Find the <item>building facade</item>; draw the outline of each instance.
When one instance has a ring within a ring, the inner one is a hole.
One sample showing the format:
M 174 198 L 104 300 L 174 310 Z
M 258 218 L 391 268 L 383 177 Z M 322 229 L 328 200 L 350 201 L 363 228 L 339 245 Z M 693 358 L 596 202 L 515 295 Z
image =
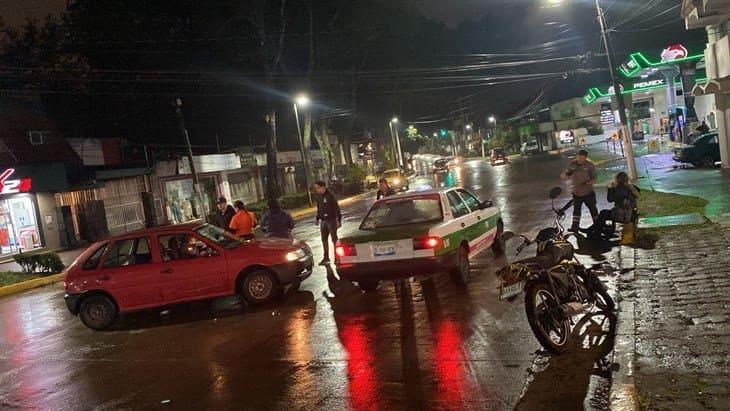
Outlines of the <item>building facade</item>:
M 696 85 L 692 90 L 692 95 L 704 100 L 701 107 L 706 118 L 715 124 L 718 132 L 721 158 L 723 168 L 730 168 L 730 0 L 682 0 L 682 13 L 687 29 L 697 29 L 704 28 L 707 33 L 708 41 L 703 54 L 707 81 Z M 698 105 L 698 117 L 700 114 Z

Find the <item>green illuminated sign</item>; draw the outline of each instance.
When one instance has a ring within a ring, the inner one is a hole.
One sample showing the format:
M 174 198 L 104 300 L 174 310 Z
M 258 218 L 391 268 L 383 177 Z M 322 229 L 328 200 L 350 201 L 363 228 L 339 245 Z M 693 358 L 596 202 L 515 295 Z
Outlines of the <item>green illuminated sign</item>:
M 666 87 L 666 80 L 663 78 L 650 78 L 648 79 L 634 82 L 629 86 L 623 87 L 620 94 L 631 94 L 637 92 L 652 90 Z M 587 104 L 593 103 L 596 99 L 601 98 L 610 97 L 614 95 L 613 87 L 597 88 L 599 87 L 591 87 L 583 98 L 584 102 Z M 701 77 L 694 80 L 698 83 L 702 83 L 707 81 L 706 77 Z M 675 83 L 677 87 L 681 87 L 681 80 L 677 80 Z
M 690 61 L 698 60 L 704 57 L 704 52 L 701 50 L 689 50 L 683 45 L 677 44 L 666 47 L 659 53 L 654 52 L 652 53 L 636 52 L 632 53 L 626 61 L 619 67 L 619 71 L 626 77 L 632 77 L 643 69 L 669 65 Z

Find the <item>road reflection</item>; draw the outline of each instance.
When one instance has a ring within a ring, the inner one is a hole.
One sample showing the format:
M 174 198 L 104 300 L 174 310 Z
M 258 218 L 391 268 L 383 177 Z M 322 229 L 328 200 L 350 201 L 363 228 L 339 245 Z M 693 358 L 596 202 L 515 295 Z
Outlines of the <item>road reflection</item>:
M 377 293 L 362 293 L 352 288 L 339 279 L 333 270 L 328 269 L 329 292 L 327 298 L 333 310 L 340 341 L 347 355 L 348 391 L 351 409 L 385 409 L 397 404 L 397 408 L 414 409 L 463 409 L 466 403 L 484 401 L 479 392 L 468 389 L 467 359 L 464 353 L 464 329 L 460 322 L 468 320 L 454 318 L 443 313 L 433 280 L 428 279 L 417 282 L 407 280 L 383 283 Z M 419 315 L 419 300 L 425 305 L 426 317 Z M 386 294 L 396 297 L 394 302 L 384 300 Z M 393 324 L 397 324 L 397 334 L 393 335 Z M 392 357 L 394 353 L 400 353 L 399 361 Z M 468 305 L 468 297 L 458 299 Z M 394 287 L 395 293 L 387 293 L 390 287 Z M 395 344 L 400 345 L 400 351 L 396 350 Z
M 591 378 L 596 377 L 596 385 L 608 385 L 611 369 L 611 363 L 607 357 L 612 350 L 616 334 L 617 318 L 613 313 L 593 312 L 585 315 L 576 323 L 572 331 L 574 345 L 569 353 L 556 356 L 538 355 L 529 371 L 527 382 L 515 409 L 520 410 L 543 410 L 548 403 L 552 409 L 576 410 L 590 408 L 593 395 L 588 388 L 592 386 Z M 601 390 L 607 387 L 594 387 Z

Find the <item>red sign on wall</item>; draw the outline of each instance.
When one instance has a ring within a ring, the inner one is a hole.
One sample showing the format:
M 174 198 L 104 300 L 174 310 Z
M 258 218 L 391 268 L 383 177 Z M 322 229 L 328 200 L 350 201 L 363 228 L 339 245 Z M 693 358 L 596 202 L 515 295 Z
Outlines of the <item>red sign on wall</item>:
M 15 173 L 15 169 L 10 168 L 3 171 L 0 175 L 0 194 L 10 194 L 30 192 L 31 188 L 31 178 L 13 179 L 9 178 Z

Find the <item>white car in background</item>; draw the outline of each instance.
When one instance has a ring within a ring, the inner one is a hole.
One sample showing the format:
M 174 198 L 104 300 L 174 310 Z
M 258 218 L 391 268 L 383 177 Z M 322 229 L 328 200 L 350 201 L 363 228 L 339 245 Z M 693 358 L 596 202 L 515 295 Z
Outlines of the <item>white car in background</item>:
M 524 156 L 540 153 L 540 149 L 537 141 L 530 141 L 528 142 L 524 142 L 521 147 L 521 154 Z

